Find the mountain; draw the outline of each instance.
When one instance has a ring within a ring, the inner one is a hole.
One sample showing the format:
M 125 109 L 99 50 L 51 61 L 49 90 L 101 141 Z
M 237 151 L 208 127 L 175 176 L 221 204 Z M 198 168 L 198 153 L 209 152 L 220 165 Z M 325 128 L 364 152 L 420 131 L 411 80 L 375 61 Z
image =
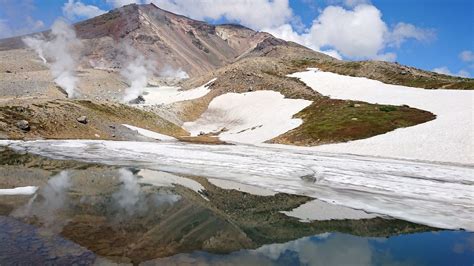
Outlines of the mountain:
M 161 9 L 153 4 L 138 5 L 131 4 L 110 11 L 105 14 L 74 24 L 77 35 L 83 42 L 82 61 L 82 67 L 98 67 L 108 69 L 121 69 L 123 62 L 124 54 L 123 43 L 129 44 L 155 63 L 158 71 L 168 69 L 182 69 L 191 77 L 197 77 L 219 68 L 233 63 L 243 58 L 254 57 L 264 57 L 281 58 L 291 61 L 299 61 L 301 65 L 315 67 L 341 74 L 375 79 L 387 83 L 426 88 L 469 89 L 474 89 L 474 82 L 470 79 L 461 78 L 444 75 L 400 65 L 395 63 L 371 61 L 351 62 L 338 60 L 295 43 L 282 40 L 264 32 L 258 32 L 240 25 L 231 24 L 213 25 L 200 21 L 195 20 Z M 23 36 L 0 40 L 0 51 L 22 48 L 26 47 L 22 40 Z M 48 38 L 49 30 L 42 33 Z M 314 59 L 320 62 L 315 64 Z
M 283 43 L 284 41 L 275 39 L 272 35 L 262 32 L 257 32 L 239 25 L 227 24 L 217 26 L 178 15 L 161 9 L 153 4 L 141 5 L 132 4 L 111 11 L 100 16 L 80 22 L 74 25 L 78 38 L 82 39 L 84 44 L 83 59 L 83 64 L 91 63 L 106 68 L 121 68 L 119 57 L 122 52 L 120 44 L 127 43 L 137 49 L 147 58 L 152 58 L 155 62 L 158 69 L 169 67 L 177 69 L 181 68 L 191 76 L 196 76 L 233 62 L 239 57 L 249 52 L 263 41 Z M 4 50 L 24 47 L 20 36 L 0 41 L 0 50 Z M 47 37 L 49 32 L 44 32 Z

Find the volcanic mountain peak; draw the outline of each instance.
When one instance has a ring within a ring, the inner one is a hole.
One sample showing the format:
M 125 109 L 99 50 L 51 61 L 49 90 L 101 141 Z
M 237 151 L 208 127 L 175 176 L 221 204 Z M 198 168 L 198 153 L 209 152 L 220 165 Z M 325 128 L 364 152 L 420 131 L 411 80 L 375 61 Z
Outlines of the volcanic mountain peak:
M 78 38 L 82 39 L 84 45 L 82 65 L 99 66 L 106 68 L 121 68 L 121 59 L 123 52 L 123 43 L 128 44 L 156 63 L 157 70 L 168 68 L 177 69 L 181 68 L 191 76 L 199 75 L 233 62 L 242 55 L 251 51 L 260 43 L 268 38 L 277 39 L 267 33 L 257 32 L 243 26 L 234 24 L 212 25 L 205 22 L 194 20 L 159 8 L 153 4 L 141 5 L 131 4 L 112 10 L 108 13 L 74 24 Z M 6 50 L 25 47 L 20 36 L 0 41 L 0 50 Z M 49 31 L 43 33 L 48 39 Z M 279 43 L 286 43 L 280 39 Z
M 97 18 L 80 23 L 76 25 L 80 37 L 85 38 L 93 32 L 97 32 L 95 37 L 111 37 L 116 41 L 126 41 L 146 55 L 155 59 L 159 68 L 171 66 L 173 68 L 182 68 L 192 76 L 202 74 L 232 62 L 241 55 L 250 51 L 267 38 L 275 38 L 268 33 L 256 32 L 248 28 L 238 25 L 228 24 L 215 26 L 204 22 L 195 20 L 163 10 L 152 4 L 146 5 L 130 5 L 117 9 Z M 107 28 L 108 34 L 102 35 L 94 29 L 95 25 Z M 107 58 L 106 54 L 101 54 L 102 58 Z M 82 34 L 83 30 L 88 33 Z

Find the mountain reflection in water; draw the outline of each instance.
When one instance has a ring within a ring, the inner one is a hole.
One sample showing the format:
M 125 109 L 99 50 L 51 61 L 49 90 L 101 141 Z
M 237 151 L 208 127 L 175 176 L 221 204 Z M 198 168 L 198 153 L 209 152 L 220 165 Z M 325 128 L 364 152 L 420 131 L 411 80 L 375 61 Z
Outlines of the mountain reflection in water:
M 426 226 L 389 218 L 376 218 L 356 220 L 336 220 L 316 221 L 305 223 L 281 213 L 295 208 L 312 199 L 303 196 L 280 194 L 272 196 L 261 196 L 219 188 L 201 177 L 179 176 L 157 171 L 114 167 L 68 161 L 54 160 L 28 154 L 18 154 L 4 151 L 0 153 L 0 188 L 31 186 L 40 187 L 34 195 L 0 195 L 0 264 L 29 264 L 34 263 L 59 264 L 88 264 L 105 262 L 143 264 L 200 264 L 293 265 L 375 265 L 395 263 L 402 265 L 471 265 L 474 260 L 474 235 L 468 232 L 452 231 L 440 231 Z

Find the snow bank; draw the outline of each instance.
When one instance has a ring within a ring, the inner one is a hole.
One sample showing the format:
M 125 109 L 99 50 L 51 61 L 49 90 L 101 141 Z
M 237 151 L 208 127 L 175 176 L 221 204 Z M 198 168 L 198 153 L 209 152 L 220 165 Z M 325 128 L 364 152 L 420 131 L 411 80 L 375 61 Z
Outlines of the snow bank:
M 212 100 L 207 110 L 200 118 L 193 122 L 186 122 L 183 126 L 192 136 L 196 136 L 201 132 L 219 134 L 219 138 L 225 141 L 243 143 L 260 143 L 273 138 L 299 126 L 302 122 L 302 119 L 292 119 L 293 115 L 310 105 L 311 101 L 296 99 L 285 99 L 283 95 L 278 92 L 272 91 L 257 91 L 239 94 L 237 93 L 228 93 L 217 97 Z
M 206 95 L 210 92 L 209 85 L 216 80 L 216 78 L 211 80 L 205 84 L 197 88 L 188 90 L 183 90 L 179 87 L 161 86 L 163 87 L 148 87 L 144 90 L 146 92 L 144 96 L 145 102 L 144 104 L 140 104 L 140 106 L 156 105 L 163 104 L 170 104 L 176 102 L 195 99 L 202 97 Z
M 201 192 L 205 191 L 205 188 L 198 182 L 191 179 L 182 177 L 165 172 L 149 170 L 147 169 L 143 169 L 138 172 L 138 175 L 142 177 L 138 181 L 138 183 L 151 185 L 161 187 L 173 187 L 176 185 L 180 185 L 190 189 L 201 195 L 204 199 L 209 200 L 204 196 L 203 196 Z
M 334 154 L 311 150 L 258 147 L 251 145 L 201 145 L 176 142 L 156 142 L 98 141 L 69 140 L 65 141 L 42 140 L 29 142 L 15 141 L 4 142 L 13 150 L 24 151 L 56 159 L 68 159 L 121 166 L 131 166 L 169 172 L 179 175 L 196 175 L 227 180 L 278 192 L 310 196 L 329 203 L 380 214 L 437 227 L 452 229 L 463 228 L 474 231 L 472 220 L 474 213 L 473 197 L 474 193 L 473 166 L 443 164 L 343 154 Z M 303 181 L 302 176 L 313 175 L 316 182 Z
M 334 152 L 414 159 L 445 162 L 452 162 L 470 164 L 474 164 L 474 91 L 448 90 L 430 90 L 385 84 L 381 82 L 364 78 L 350 77 L 311 69 L 305 72 L 296 73 L 289 76 L 299 78 L 309 86 L 318 92 L 336 99 L 357 100 L 372 103 L 398 105 L 406 104 L 412 107 L 429 111 L 437 115 L 435 120 L 415 126 L 404 128 L 366 139 L 337 144 L 324 145 L 316 148 L 316 150 Z
M 121 124 L 124 126 L 130 129 L 135 131 L 141 135 L 146 136 L 144 137 L 152 138 L 157 140 L 166 141 L 175 141 L 176 139 L 170 136 L 162 134 L 152 131 L 138 127 L 133 126 L 126 124 Z
M 318 221 L 333 220 L 337 220 L 352 219 L 350 220 L 369 219 L 378 217 L 378 215 L 365 212 L 361 210 L 357 210 L 324 202 L 319 200 L 313 200 L 301 205 L 298 207 L 290 211 L 282 211 L 282 213 L 288 216 L 297 218 L 304 222 L 308 222 L 316 220 Z
M 27 186 L 23 187 L 18 187 L 10 189 L 0 189 L 0 195 L 31 195 L 35 193 L 37 191 L 38 187 L 34 186 Z

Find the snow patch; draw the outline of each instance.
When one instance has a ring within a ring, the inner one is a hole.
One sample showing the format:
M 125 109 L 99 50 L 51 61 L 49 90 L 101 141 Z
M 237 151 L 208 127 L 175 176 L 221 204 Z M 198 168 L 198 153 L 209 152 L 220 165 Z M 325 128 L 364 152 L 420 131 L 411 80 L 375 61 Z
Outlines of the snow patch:
M 145 100 L 145 104 L 140 104 L 140 106 L 145 106 L 165 104 L 170 104 L 176 102 L 184 101 L 189 100 L 200 98 L 206 95 L 210 92 L 209 85 L 216 80 L 216 77 L 205 84 L 197 88 L 188 90 L 183 90 L 179 87 L 161 86 L 163 87 L 147 87 L 145 90 L 145 95 L 142 96 Z
M 193 136 L 197 136 L 201 133 L 211 133 L 218 134 L 220 139 L 224 141 L 242 143 L 261 143 L 276 137 L 302 124 L 302 120 L 291 118 L 297 113 L 312 103 L 310 101 L 299 99 L 285 99 L 283 95 L 278 92 L 272 91 L 257 91 L 239 94 L 237 93 L 228 93 L 217 97 L 212 100 L 207 110 L 200 118 L 193 122 L 187 122 L 182 125 Z
M 316 91 L 335 99 L 354 100 L 380 104 L 401 105 L 405 104 L 420 109 L 429 111 L 437 115 L 436 119 L 422 124 L 406 128 L 402 128 L 380 135 L 366 139 L 351 141 L 346 143 L 332 144 L 315 147 L 314 150 L 344 153 L 413 159 L 470 164 L 474 164 L 474 91 L 454 90 L 430 90 L 387 84 L 374 80 L 340 75 L 328 72 L 323 72 L 316 69 L 309 69 L 308 71 L 296 73 L 289 76 L 298 78 Z
M 35 193 L 38 189 L 38 187 L 36 186 L 27 186 L 23 187 L 19 187 L 8 189 L 0 189 L 0 195 L 31 195 Z
M 152 131 L 138 127 L 133 126 L 126 124 L 121 124 L 131 130 L 133 130 L 146 137 L 152 138 L 157 140 L 166 141 L 175 141 L 176 139 L 170 136 L 162 134 Z
M 182 177 L 165 172 L 149 170 L 147 169 L 141 169 L 137 174 L 142 177 L 138 179 L 138 183 L 151 185 L 161 187 L 173 187 L 177 184 L 193 190 L 207 200 L 209 200 L 201 192 L 206 190 L 201 184 L 194 180 Z
M 282 213 L 288 216 L 297 218 L 304 222 L 310 222 L 315 220 L 319 221 L 330 220 L 338 220 L 351 219 L 349 220 L 368 219 L 378 217 L 378 215 L 365 212 L 366 211 L 352 209 L 347 207 L 332 204 L 328 203 L 318 200 L 314 200 L 303 204 L 296 208 L 290 211 L 282 211 Z

